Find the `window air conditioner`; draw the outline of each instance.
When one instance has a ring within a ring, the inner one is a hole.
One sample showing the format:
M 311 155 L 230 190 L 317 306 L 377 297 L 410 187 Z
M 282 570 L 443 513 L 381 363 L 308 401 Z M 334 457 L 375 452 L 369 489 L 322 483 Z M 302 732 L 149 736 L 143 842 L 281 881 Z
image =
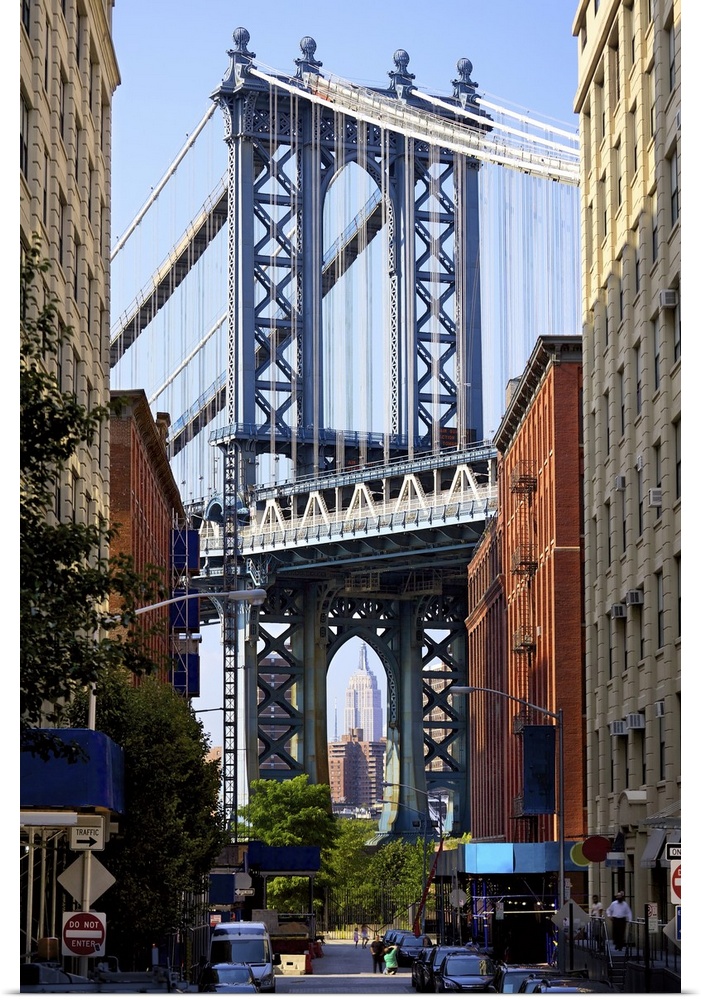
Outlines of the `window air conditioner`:
M 627 731 L 626 721 L 621 720 L 614 720 L 609 725 L 610 736 L 621 736 L 626 735 Z
M 614 482 L 615 490 L 620 491 L 625 490 L 626 484 L 626 480 L 625 475 L 616 475 Z
M 628 606 L 641 605 L 643 604 L 643 594 L 642 590 L 631 590 L 626 593 L 626 603 Z
M 612 604 L 610 611 L 610 615 L 612 619 L 618 619 L 626 617 L 626 608 L 625 604 L 620 603 Z
M 664 699 L 659 701 L 655 702 L 655 714 L 656 718 L 660 718 L 664 717 L 665 712 L 664 711 Z
M 678 303 L 677 291 L 673 289 L 664 289 L 660 291 L 659 300 L 661 310 L 662 309 L 668 309 L 675 308 Z
M 636 459 L 636 461 L 635 466 L 637 471 L 642 471 L 643 467 L 643 455 L 639 454 Z
M 628 730 L 645 730 L 645 716 L 641 713 L 631 713 L 626 716 L 626 724 Z
M 662 488 L 654 488 L 649 491 L 649 506 L 654 507 L 662 507 Z

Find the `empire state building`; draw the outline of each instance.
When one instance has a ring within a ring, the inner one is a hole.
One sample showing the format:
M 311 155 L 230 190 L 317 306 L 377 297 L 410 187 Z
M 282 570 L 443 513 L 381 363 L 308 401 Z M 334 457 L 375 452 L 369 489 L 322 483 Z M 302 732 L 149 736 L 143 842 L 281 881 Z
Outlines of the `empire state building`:
M 364 643 L 361 647 L 359 666 L 356 672 L 350 677 L 345 697 L 344 732 L 349 734 L 356 730 L 362 730 L 362 739 L 367 742 L 379 742 L 383 736 L 383 717 L 380 692 L 375 675 L 369 668 L 367 658 L 367 648 Z

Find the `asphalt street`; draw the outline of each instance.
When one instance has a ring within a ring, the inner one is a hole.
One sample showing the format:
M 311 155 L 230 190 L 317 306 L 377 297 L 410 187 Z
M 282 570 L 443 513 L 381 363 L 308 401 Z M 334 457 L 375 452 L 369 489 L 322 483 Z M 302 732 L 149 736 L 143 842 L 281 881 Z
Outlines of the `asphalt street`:
M 323 956 L 312 961 L 312 974 L 298 975 L 276 975 L 276 990 L 278 994 L 314 995 L 323 994 L 335 994 L 364 995 L 376 993 L 383 994 L 399 994 L 414 993 L 411 983 L 410 968 L 400 968 L 394 977 L 372 972 L 372 959 L 369 948 L 363 949 L 360 943 L 355 947 L 353 940 L 323 944 Z

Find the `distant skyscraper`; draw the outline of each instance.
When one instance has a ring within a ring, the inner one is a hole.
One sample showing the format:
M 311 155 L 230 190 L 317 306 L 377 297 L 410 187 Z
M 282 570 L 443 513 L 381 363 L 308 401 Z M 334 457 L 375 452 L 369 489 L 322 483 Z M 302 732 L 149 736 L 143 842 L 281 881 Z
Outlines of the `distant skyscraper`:
M 361 647 L 358 670 L 351 676 L 346 692 L 345 701 L 344 733 L 349 734 L 357 730 L 362 730 L 362 740 L 369 743 L 381 741 L 383 734 L 383 724 L 381 696 L 375 675 L 369 668 L 367 658 L 367 648 L 364 643 Z

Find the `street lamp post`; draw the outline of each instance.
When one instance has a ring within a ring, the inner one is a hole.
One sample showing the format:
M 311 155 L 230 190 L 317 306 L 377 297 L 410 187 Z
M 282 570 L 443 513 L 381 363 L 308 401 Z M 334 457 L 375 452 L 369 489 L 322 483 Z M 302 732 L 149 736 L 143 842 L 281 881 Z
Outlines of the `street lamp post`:
M 558 737 L 558 801 L 557 805 L 558 837 L 559 884 L 558 888 L 559 906 L 563 908 L 565 900 L 565 854 L 564 823 L 564 759 L 563 736 L 563 712 L 561 707 L 554 712 L 544 707 L 497 689 L 478 686 L 453 686 L 450 690 L 451 695 L 464 694 L 468 695 L 477 692 L 492 694 L 520 704 L 555 720 Z M 560 968 L 564 968 L 564 949 L 558 947 L 558 957 Z

